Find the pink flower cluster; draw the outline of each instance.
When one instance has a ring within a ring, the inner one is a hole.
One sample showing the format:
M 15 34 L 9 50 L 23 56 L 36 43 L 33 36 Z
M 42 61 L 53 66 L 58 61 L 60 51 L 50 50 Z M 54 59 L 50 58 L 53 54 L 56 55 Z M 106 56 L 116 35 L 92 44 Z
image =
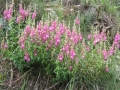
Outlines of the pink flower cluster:
M 103 50 L 103 54 L 104 60 L 107 60 L 109 56 L 113 55 L 116 51 L 115 48 L 115 47 L 120 48 L 120 34 L 118 32 L 115 36 L 113 43 L 113 44 L 107 52 L 107 50 Z
M 120 48 L 120 34 L 118 32 L 115 36 L 113 43 L 113 44 L 107 52 L 107 50 L 103 50 L 102 54 L 103 52 L 103 56 L 104 60 L 107 60 L 109 56 L 113 55 L 116 51 L 115 48 L 115 47 Z
M 68 29 L 64 29 L 66 34 L 65 33 L 66 36 L 65 41 L 68 41 L 63 45 L 62 49 L 62 53 L 65 54 L 61 56 L 63 57 L 64 57 L 64 55 L 68 57 L 72 60 L 75 60 L 76 58 L 76 53 L 74 49 L 77 44 L 82 41 L 82 35 L 81 34 L 77 34 L 75 31 L 71 31 Z M 61 60 L 60 59 L 62 58 L 59 58 L 60 62 Z M 61 53 L 59 54 L 61 55 Z M 58 56 L 59 56 L 59 55 L 58 54 Z
M 34 10 L 34 12 L 32 14 L 32 19 L 35 19 L 36 17 L 36 10 Z
M 16 22 L 19 23 L 23 20 L 24 22 L 25 18 L 27 18 L 28 17 L 30 12 L 29 11 L 24 9 L 22 6 L 22 3 L 19 8 L 19 15 L 17 17 Z M 31 19 L 35 19 L 36 17 L 36 10 L 33 11 L 35 12 L 33 12 L 31 17 L 33 18 Z
M 12 5 L 8 8 L 10 9 L 6 9 L 3 14 L 4 14 L 4 19 L 6 20 L 10 20 L 12 16 L 13 10 L 13 5 Z
M 4 49 L 7 49 L 8 48 L 8 44 L 4 44 Z
M 24 60 L 26 60 L 28 63 L 30 60 L 30 58 L 28 53 L 25 53 Z
M 64 58 L 63 52 L 62 54 L 61 52 L 58 56 L 59 61 L 62 62 Z
M 90 33 L 88 36 L 88 40 L 89 40 L 93 37 L 92 36 Z
M 113 44 L 115 46 L 118 48 L 120 48 L 120 34 L 118 32 L 115 36 Z
M 94 36 L 94 43 L 93 41 L 94 45 L 95 45 L 101 41 L 106 41 L 107 39 L 106 34 L 104 32 L 100 32 L 102 33 L 96 34 Z
M 20 48 L 24 50 L 25 46 L 25 42 L 26 38 L 23 36 L 21 37 L 20 38 L 18 42 L 20 46 Z
M 108 59 L 108 54 L 107 50 L 103 50 L 102 53 L 103 53 L 103 57 L 105 61 Z
M 104 60 L 106 61 L 110 55 L 111 57 L 115 52 L 114 46 L 111 46 L 109 50 L 107 51 L 108 50 L 104 50 L 102 51 Z
M 17 23 L 20 23 L 23 19 L 24 21 L 27 16 L 28 18 L 29 13 L 28 15 L 28 11 L 24 10 L 22 6 L 23 5 L 20 5 L 19 10 L 19 14 L 16 20 Z
M 32 43 L 36 44 L 37 45 L 47 44 L 46 49 L 47 50 L 48 50 L 53 46 L 57 47 L 60 43 L 61 37 L 64 33 L 65 31 L 65 29 L 63 25 L 61 23 L 60 26 L 61 27 L 57 28 L 56 29 L 57 25 L 56 21 L 53 21 L 50 26 L 46 25 L 47 24 L 42 25 L 41 23 L 38 23 L 35 27 L 28 25 L 27 24 L 18 42 L 22 50 L 26 51 L 25 46 L 26 48 L 25 44 L 26 46 L 26 40 L 28 40 Z M 34 51 L 34 56 L 36 56 L 38 51 Z M 26 54 L 25 56 L 27 56 Z M 28 38 L 30 39 L 27 39 Z M 61 55 L 60 56 L 61 58 Z
M 78 25 L 80 25 L 80 21 L 77 17 L 75 20 L 75 23 Z

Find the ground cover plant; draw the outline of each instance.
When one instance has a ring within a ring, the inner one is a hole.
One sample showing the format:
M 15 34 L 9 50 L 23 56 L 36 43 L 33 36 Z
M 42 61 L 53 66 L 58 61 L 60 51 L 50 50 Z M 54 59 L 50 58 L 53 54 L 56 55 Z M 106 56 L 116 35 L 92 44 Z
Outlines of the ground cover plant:
M 49 90 L 48 86 L 43 88 L 39 86 L 40 81 L 39 80 L 40 76 L 47 76 L 51 79 L 46 84 L 50 82 L 56 85 L 57 88 L 60 88 L 60 83 L 61 85 L 66 84 L 64 89 L 69 90 L 80 90 L 78 89 L 85 90 L 119 90 L 120 85 L 119 74 L 119 68 L 120 56 L 119 58 L 120 52 L 119 53 L 120 45 L 120 34 L 118 30 L 113 39 L 114 40 L 109 41 L 109 35 L 103 27 L 101 32 L 93 27 L 89 28 L 89 33 L 84 37 L 83 33 L 84 25 L 79 15 L 75 17 L 72 25 L 69 21 L 66 25 L 66 21 L 61 18 L 57 17 L 52 19 L 50 13 L 42 17 L 40 21 L 36 21 L 37 14 L 36 7 L 34 9 L 30 4 L 27 9 L 27 7 L 23 7 L 23 3 L 20 3 L 18 12 L 16 12 L 14 6 L 14 2 L 10 3 L 12 4 L 7 4 L 3 14 L 3 17 L 6 22 L 8 26 L 1 41 L 1 48 L 0 46 L 2 61 L 7 61 L 8 69 L 11 68 L 11 75 L 9 83 L 9 87 L 13 88 L 11 84 L 22 81 L 22 85 L 19 85 L 20 90 L 26 90 L 27 82 L 30 76 L 33 80 L 35 77 L 33 76 L 38 76 L 36 83 L 32 89 L 38 88 L 35 90 L 41 90 L 46 89 L 44 90 Z M 30 70 L 31 72 L 28 77 L 23 80 L 19 79 L 13 80 L 13 67 L 19 71 L 18 77 L 23 73 L 26 72 L 22 77 L 24 77 Z M 4 75 L 0 73 L 1 79 L 0 83 L 5 80 L 4 77 L 10 73 Z M 31 73 L 34 72 L 34 75 Z M 9 65 L 8 63 L 10 63 L 10 67 Z M 45 83 L 44 79 L 43 80 Z

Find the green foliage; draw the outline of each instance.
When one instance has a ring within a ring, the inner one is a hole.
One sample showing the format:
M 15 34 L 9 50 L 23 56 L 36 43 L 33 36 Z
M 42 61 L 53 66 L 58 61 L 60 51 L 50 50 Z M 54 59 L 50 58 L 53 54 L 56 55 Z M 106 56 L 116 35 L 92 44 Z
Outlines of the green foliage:
M 32 16 L 33 15 L 34 7 L 30 7 L 27 9 L 31 10 L 28 17 L 27 17 L 22 21 L 19 23 L 14 22 L 16 21 L 15 17 L 20 14 L 17 14 L 9 20 L 6 20 L 8 24 L 9 29 L 6 29 L 6 34 L 1 43 L 1 49 L 2 55 L 4 60 L 11 60 L 15 67 L 23 71 L 26 69 L 31 68 L 31 67 L 35 69 L 40 67 L 44 73 L 42 74 L 46 73 L 51 76 L 55 78 L 52 79 L 56 82 L 61 81 L 69 82 L 67 86 L 68 90 L 74 90 L 77 85 L 81 86 L 84 85 L 85 89 L 87 89 L 92 90 L 97 88 L 101 89 L 110 90 L 116 90 L 119 86 L 117 85 L 119 81 L 119 77 L 116 68 L 119 64 L 119 60 L 120 60 L 119 56 L 120 54 L 118 49 L 120 49 L 114 43 L 113 46 L 112 54 L 108 56 L 108 53 L 112 45 L 108 42 L 106 35 L 106 33 L 102 32 L 101 34 L 97 31 L 92 30 L 89 25 L 92 16 L 87 14 L 86 16 L 78 14 L 76 21 L 74 18 L 76 18 L 76 13 L 72 16 L 67 17 L 64 22 L 62 17 L 64 13 L 63 13 L 62 9 L 61 11 L 52 10 L 58 15 L 57 19 L 52 12 L 48 13 L 49 14 L 45 13 L 43 18 L 41 19 L 41 18 L 43 14 L 41 14 L 39 23 L 35 23 L 35 20 L 39 19 L 40 18 L 34 19 Z M 27 82 L 29 80 L 24 80 L 24 82 L 20 90 L 24 90 Z M 44 4 L 43 6 L 41 6 L 43 2 L 41 2 L 38 6 L 35 4 L 37 9 L 40 5 L 43 11 Z M 114 9 L 109 7 L 110 12 L 114 12 Z M 85 34 L 89 34 L 90 32 L 91 36 L 89 39 L 87 35 L 85 35 Z M 105 0 L 101 0 L 101 4 L 104 4 Z M 35 0 L 36 2 L 40 2 L 41 1 Z M 69 19 L 73 19 L 72 20 L 69 21 Z M 0 73 L 0 78 L 2 77 Z M 115 81 L 118 80 L 118 82 Z M 79 21 L 80 18 L 80 23 Z M 119 40 L 118 43 L 120 42 Z M 107 59 L 106 57 L 107 54 Z

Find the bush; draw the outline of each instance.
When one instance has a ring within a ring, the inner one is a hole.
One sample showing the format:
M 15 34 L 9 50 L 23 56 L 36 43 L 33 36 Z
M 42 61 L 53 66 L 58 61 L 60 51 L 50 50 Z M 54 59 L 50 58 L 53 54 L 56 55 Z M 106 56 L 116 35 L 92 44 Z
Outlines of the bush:
M 17 13 L 17 17 L 12 17 L 13 13 L 13 5 L 12 3 L 4 12 L 4 19 L 8 22 L 9 28 L 10 29 L 6 31 L 6 37 L 2 40 L 1 47 L 2 53 L 4 58 L 2 59 L 7 59 L 11 60 L 16 67 L 20 70 L 26 69 L 26 68 L 35 66 L 35 68 L 41 67 L 48 75 L 55 76 L 54 80 L 57 81 L 70 81 L 70 85 L 73 84 L 73 86 L 76 81 L 77 85 L 81 85 L 81 87 L 84 83 L 86 87 L 89 86 L 94 88 L 96 86 L 101 87 L 105 87 L 109 81 L 109 80 L 113 80 L 114 81 L 111 81 L 116 83 L 116 78 L 114 78 L 116 74 L 116 67 L 117 63 L 115 63 L 116 57 L 119 51 L 120 34 L 118 32 L 116 35 L 112 45 L 110 45 L 107 39 L 107 37 L 104 31 L 100 33 L 96 32 L 91 32 L 88 36 L 87 40 L 84 39 L 80 31 L 80 22 L 78 18 L 76 18 L 72 30 L 70 30 L 70 26 L 66 26 L 65 22 L 60 22 L 57 20 L 48 21 L 50 20 L 49 14 L 47 19 L 43 18 L 39 23 L 35 24 L 36 13 L 36 9 L 32 10 L 31 8 L 26 9 L 22 8 L 22 3 L 19 8 L 19 12 Z M 113 87 L 111 90 L 116 88 Z M 74 89 L 74 87 L 71 87 L 72 88 Z

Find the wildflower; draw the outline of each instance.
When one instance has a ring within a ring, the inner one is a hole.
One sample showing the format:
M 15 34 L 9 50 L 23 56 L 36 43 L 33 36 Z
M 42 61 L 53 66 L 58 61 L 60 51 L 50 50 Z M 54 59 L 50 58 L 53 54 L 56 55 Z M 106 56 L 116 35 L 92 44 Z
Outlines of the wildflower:
M 25 11 L 22 6 L 21 4 L 19 8 L 19 13 L 24 21 L 25 17 L 28 17 L 28 11 Z
M 8 47 L 8 45 L 6 44 L 4 44 L 4 48 L 7 49 Z
M 62 51 L 66 53 L 69 52 L 70 47 L 69 43 L 68 45 L 63 46 Z
M 46 50 L 48 50 L 52 47 L 53 43 L 53 41 L 52 40 L 48 42 L 48 46 L 47 46 Z
M 75 23 L 78 25 L 80 25 L 80 21 L 77 17 L 75 20 Z
M 109 68 L 107 67 L 105 67 L 105 71 L 108 72 L 109 72 Z
M 12 8 L 13 6 L 11 4 L 10 8 L 5 10 L 3 14 L 4 14 L 4 19 L 6 20 L 10 20 L 12 16 L 12 10 L 13 12 Z
M 24 14 L 25 14 L 25 17 L 28 17 L 28 12 L 26 10 Z
M 76 54 L 74 50 L 72 50 L 74 49 L 70 50 L 70 59 L 73 60 L 75 58 Z
M 76 57 L 75 61 L 76 59 L 76 63 L 77 65 L 79 61 L 77 57 Z
M 38 50 L 35 50 L 34 52 L 34 56 L 37 56 Z
M 60 53 L 58 56 L 59 61 L 62 62 L 64 57 L 63 53 Z
M 85 55 L 82 55 L 81 58 L 84 59 L 85 59 Z
M 82 41 L 82 36 L 83 35 L 79 34 L 79 40 Z
M 20 22 L 22 19 L 23 18 L 19 15 L 16 20 L 16 23 L 20 23 Z
M 32 39 L 35 35 L 36 37 L 36 31 L 35 27 L 32 27 L 31 31 L 30 32 L 30 36 Z M 28 31 L 29 33 L 29 28 L 27 27 L 26 31 Z
M 55 42 L 54 46 L 58 46 L 60 43 L 60 35 L 58 34 L 56 34 L 54 38 Z
M 72 71 L 73 67 L 74 66 L 69 66 L 69 70 Z
M 23 48 L 24 50 L 25 46 L 22 42 L 21 47 L 22 50 Z
M 30 58 L 28 53 L 25 53 L 24 60 L 26 60 L 28 63 L 30 60 Z
M 58 38 L 55 42 L 54 46 L 58 46 L 60 42 L 60 38 Z
M 86 50 L 89 51 L 90 51 L 90 47 L 88 46 L 86 46 Z
M 21 16 L 25 16 L 25 11 L 22 6 L 23 5 L 20 5 L 19 10 L 19 12 Z
M 71 33 L 72 34 L 70 30 L 67 30 L 67 36 L 70 37 L 71 37 Z
M 25 35 L 29 35 L 31 33 L 31 29 L 30 25 L 27 25 L 25 28 L 24 33 Z M 32 33 L 33 33 L 33 32 L 32 31 Z
M 60 24 L 60 32 L 62 35 L 65 31 L 65 29 L 63 25 L 63 24 Z
M 114 54 L 115 51 L 113 46 L 109 48 L 111 49 L 108 51 L 108 55 L 110 56 Z
M 36 17 L 36 11 L 35 9 L 32 15 L 32 19 L 35 19 Z
M 88 36 L 88 40 L 90 40 L 92 36 L 90 33 Z
M 105 50 L 103 50 L 102 53 L 103 53 L 103 57 L 105 61 L 108 59 L 108 52 Z

